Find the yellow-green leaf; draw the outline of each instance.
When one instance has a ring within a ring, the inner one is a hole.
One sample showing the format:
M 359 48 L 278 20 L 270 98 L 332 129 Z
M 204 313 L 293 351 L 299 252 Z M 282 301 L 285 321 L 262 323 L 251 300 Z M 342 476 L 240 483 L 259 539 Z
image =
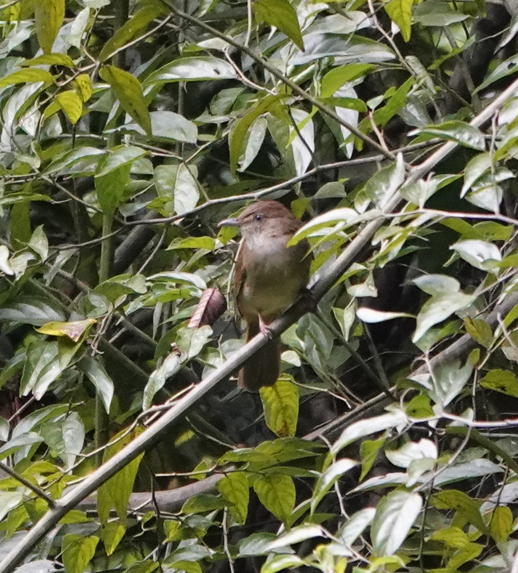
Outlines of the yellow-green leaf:
M 59 53 L 50 53 L 31 59 L 27 60 L 20 65 L 25 66 L 56 65 L 72 68 L 74 67 L 74 63 L 72 59 L 68 55 Z
M 487 528 L 482 519 L 479 508 L 476 502 L 465 493 L 457 490 L 447 490 L 436 494 L 432 498 L 432 504 L 437 509 L 452 509 L 457 511 L 470 523 L 483 533 L 487 532 Z
M 87 74 L 79 74 L 72 83 L 73 86 L 85 104 L 91 97 L 93 92 L 91 83 L 90 78 Z
M 122 524 L 126 524 L 127 520 L 127 513 L 129 500 L 138 468 L 144 454 L 142 453 L 112 477 L 98 489 L 97 500 L 97 508 L 99 517 L 102 525 L 108 523 L 110 512 L 114 508 Z M 125 435 L 126 430 L 122 430 L 120 434 L 122 438 L 106 450 L 104 455 L 103 462 L 105 462 L 121 450 L 144 430 L 140 428 L 136 428 L 131 432 Z
M 152 135 L 151 121 L 148 108 L 144 98 L 141 84 L 133 75 L 116 67 L 107 65 L 102 68 L 100 72 L 100 77 L 108 83 L 109 83 L 116 97 L 125 111 L 141 126 L 148 135 Z
M 50 53 L 58 33 L 63 23 L 65 12 L 65 0 L 37 0 L 34 5 L 35 15 L 36 32 L 39 44 L 44 53 Z
M 83 109 L 83 102 L 79 95 L 74 90 L 70 90 L 57 94 L 56 101 L 69 119 L 74 126 L 81 117 Z
M 293 437 L 296 431 L 299 409 L 299 395 L 297 386 L 288 380 L 280 379 L 273 386 L 261 388 L 260 393 L 263 404 L 265 416 L 265 422 L 270 430 L 280 437 Z
M 115 550 L 124 536 L 126 529 L 119 521 L 111 521 L 103 526 L 100 533 L 107 555 L 112 555 Z
M 249 487 L 245 472 L 233 472 L 228 475 L 219 481 L 217 485 L 218 489 L 227 502 L 231 503 L 231 510 L 240 524 L 244 525 L 248 513 L 249 495 Z
M 489 372 L 480 382 L 481 386 L 487 389 L 497 391 L 513 397 L 518 397 L 518 380 L 514 374 L 510 371 L 501 369 L 496 369 Z
M 0 80 L 0 88 L 23 83 L 29 83 L 44 82 L 44 84 L 48 85 L 52 84 L 54 80 L 52 75 L 47 71 L 35 68 L 30 68 L 28 69 L 19 70 L 8 75 Z
M 67 534 L 63 537 L 62 546 L 62 560 L 66 573 L 83 573 L 95 554 L 95 550 L 100 538 L 94 536 L 86 537 L 80 534 Z
M 258 478 L 254 483 L 254 489 L 262 505 L 276 517 L 284 523 L 289 524 L 295 504 L 296 494 L 294 482 L 290 476 L 279 474 L 268 474 Z
M 476 318 L 467 317 L 464 322 L 467 333 L 477 342 L 486 348 L 489 348 L 493 342 L 493 334 L 490 326 L 485 320 Z
M 90 326 L 97 322 L 95 319 L 86 319 L 86 320 L 66 322 L 49 322 L 36 329 L 40 333 L 53 336 L 66 336 L 76 342 L 80 339 L 84 332 L 88 330 Z
M 460 528 L 455 526 L 450 527 L 441 529 L 433 533 L 431 539 L 436 541 L 440 541 L 451 547 L 458 549 L 462 549 L 468 546 L 470 542 L 468 535 Z
M 390 18 L 399 28 L 403 37 L 403 38 L 407 43 L 410 39 L 411 33 L 412 7 L 414 0 L 391 0 L 384 6 L 387 13 Z
M 494 511 L 489 525 L 489 533 L 496 543 L 506 542 L 513 530 L 513 516 L 509 507 L 505 506 L 497 506 Z

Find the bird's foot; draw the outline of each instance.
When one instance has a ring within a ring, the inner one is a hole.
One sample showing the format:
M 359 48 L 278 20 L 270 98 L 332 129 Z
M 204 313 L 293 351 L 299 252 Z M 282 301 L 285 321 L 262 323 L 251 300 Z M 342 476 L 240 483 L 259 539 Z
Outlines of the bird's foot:
M 272 330 L 269 325 L 265 323 L 261 317 L 259 315 L 259 326 L 260 332 L 264 335 L 270 340 L 274 338 L 274 334 Z

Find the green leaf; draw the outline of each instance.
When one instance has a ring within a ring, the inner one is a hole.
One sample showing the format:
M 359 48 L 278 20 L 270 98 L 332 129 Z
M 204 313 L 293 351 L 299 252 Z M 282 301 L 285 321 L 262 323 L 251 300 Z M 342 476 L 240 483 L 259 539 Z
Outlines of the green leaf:
M 494 369 L 484 376 L 480 382 L 481 386 L 487 389 L 492 390 L 511 396 L 518 398 L 518 380 L 512 372 L 500 369 Z
M 433 296 L 439 296 L 450 293 L 456 293 L 460 291 L 460 283 L 455 279 L 446 275 L 431 274 L 429 275 L 424 275 L 413 280 L 415 285 L 426 293 Z
M 93 92 L 92 85 L 90 78 L 87 74 L 78 74 L 72 83 L 72 85 L 78 94 L 81 98 L 82 102 L 88 102 L 91 97 Z
M 459 253 L 460 257 L 476 268 L 486 271 L 490 271 L 495 270 L 502 258 L 500 251 L 497 246 L 490 242 L 472 239 L 472 240 L 459 241 L 449 248 Z
M 44 53 L 51 53 L 54 42 L 63 23 L 65 14 L 65 0 L 37 0 L 34 4 L 34 12 L 36 28 L 36 32 L 39 44 Z
M 241 156 L 248 131 L 257 118 L 277 104 L 279 100 L 279 96 L 274 96 L 268 95 L 260 100 L 245 116 L 241 118 L 231 133 L 229 146 L 230 150 L 230 164 L 231 172 L 235 174 L 239 158 Z
M 422 439 L 418 442 L 405 442 L 400 448 L 391 450 L 385 450 L 385 454 L 387 458 L 393 465 L 407 469 L 409 468 L 413 461 L 425 459 L 437 460 L 438 453 L 436 444 L 430 440 L 426 439 Z
M 325 537 L 325 530 L 320 525 L 302 525 L 297 527 L 292 528 L 289 532 L 282 535 L 270 543 L 268 547 L 269 551 L 276 549 L 285 548 L 291 545 L 298 544 L 309 539 L 313 539 L 317 537 Z
M 45 169 L 45 173 L 67 172 L 69 170 L 75 165 L 86 160 L 91 163 L 94 158 L 97 162 L 101 157 L 107 153 L 103 150 L 89 146 L 85 146 L 66 152 L 51 162 L 49 166 Z
M 288 0 L 257 0 L 253 3 L 253 7 L 256 17 L 259 22 L 264 21 L 269 25 L 277 28 L 286 34 L 297 46 L 301 50 L 305 49 L 300 28 L 297 17 L 297 13 Z
M 362 307 L 357 309 L 356 314 L 361 321 L 368 323 L 378 323 L 403 317 L 412 317 L 414 316 L 407 313 L 397 312 L 388 312 L 380 311 L 366 307 Z
M 384 3 L 384 8 L 390 18 L 400 29 L 403 38 L 407 43 L 410 39 L 411 33 L 412 11 L 414 0 L 392 0 L 387 3 Z
M 378 171 L 368 182 L 365 187 L 365 195 L 374 202 L 377 207 L 381 208 L 385 206 L 393 195 L 399 189 L 405 178 L 405 168 L 402 154 L 399 153 L 395 163 Z
M 100 69 L 99 76 L 108 83 L 109 83 L 116 97 L 125 111 L 143 128 L 147 135 L 152 136 L 152 126 L 147 104 L 144 98 L 142 87 L 138 79 L 129 73 L 116 67 L 107 65 Z
M 44 55 L 38 57 L 26 60 L 20 64 L 24 67 L 32 66 L 51 65 L 57 65 L 72 68 L 74 67 L 74 63 L 72 59 L 68 55 L 59 53 L 52 53 Z
M 469 545 L 470 541 L 468 535 L 458 527 L 452 526 L 434 532 L 431 537 L 432 540 L 440 541 L 451 547 L 458 549 L 461 549 Z
M 196 207 L 200 196 L 197 182 L 191 170 L 194 169 L 184 164 L 178 165 L 161 165 L 156 167 L 154 174 L 154 181 L 159 195 L 170 197 L 173 202 L 174 213 L 182 215 L 190 211 Z
M 109 215 L 113 214 L 122 201 L 125 189 L 130 180 L 131 163 L 126 163 L 115 169 L 110 170 L 106 175 L 97 174 L 94 178 L 94 182 L 97 194 L 98 201 L 103 213 Z
M 152 372 L 144 389 L 142 409 L 146 410 L 152 405 L 152 401 L 157 392 L 164 386 L 168 378 L 178 371 L 182 363 L 179 353 L 174 351 L 167 355 L 160 366 Z
M 295 486 L 292 478 L 286 475 L 278 474 L 269 474 L 257 478 L 254 483 L 254 489 L 262 505 L 278 519 L 287 525 L 291 523 L 292 513 L 295 505 L 296 493 Z
M 182 507 L 182 511 L 184 514 L 197 513 L 203 513 L 224 508 L 225 504 L 221 497 L 213 494 L 199 494 L 187 500 Z
M 288 380 L 280 379 L 272 386 L 260 388 L 260 394 L 264 409 L 266 426 L 279 437 L 287 437 L 295 435 L 298 420 L 299 404 L 299 394 L 297 386 Z
M 394 554 L 405 540 L 410 530 L 418 516 L 422 507 L 422 499 L 420 495 L 403 491 L 393 491 L 386 496 L 378 503 L 373 521 L 371 527 L 371 536 L 375 555 L 380 556 L 389 556 Z
M 176 345 L 180 351 L 187 355 L 188 360 L 197 356 L 208 342 L 212 335 L 212 327 L 205 325 L 199 328 L 193 328 L 185 327 L 179 329 L 176 341 Z
M 401 410 L 397 409 L 395 411 L 372 418 L 356 422 L 347 427 L 331 448 L 331 454 L 335 455 L 343 448 L 357 440 L 366 436 L 408 423 L 405 413 Z
M 446 490 L 433 495 L 431 499 L 431 503 L 436 509 L 455 510 L 471 524 L 483 533 L 487 533 L 487 529 L 480 513 L 479 506 L 474 500 L 465 493 L 457 490 Z
M 74 90 L 69 90 L 58 94 L 55 99 L 55 100 L 67 116 L 72 124 L 75 125 L 82 115 L 83 107 L 83 101 Z
M 164 66 L 153 73 L 146 79 L 145 84 L 148 85 L 160 82 L 213 80 L 234 79 L 238 77 L 236 72 L 232 66 L 226 61 L 210 56 L 205 57 L 187 57 L 178 59 Z
M 345 523 L 343 527 L 339 529 L 336 535 L 339 541 L 347 547 L 351 547 L 356 540 L 371 523 L 375 514 L 375 507 L 368 507 L 358 511 L 351 516 Z
M 325 472 L 320 475 L 315 485 L 311 501 L 311 512 L 314 513 L 321 501 L 342 475 L 358 465 L 354 460 L 344 458 L 335 462 L 326 469 Z
M 176 141 L 195 144 L 198 138 L 198 129 L 196 124 L 179 114 L 169 111 L 163 110 L 161 111 L 151 111 L 150 115 L 153 139 Z M 129 123 L 119 128 L 125 131 L 133 131 L 140 134 L 145 135 L 144 130 L 137 124 L 133 123 Z M 190 169 L 196 169 L 191 164 Z
M 498 64 L 495 68 L 480 85 L 477 86 L 474 93 L 478 93 L 479 91 L 484 89 L 494 83 L 516 72 L 516 68 L 518 64 L 518 55 L 514 55 L 506 60 Z
M 496 543 L 506 542 L 513 531 L 513 515 L 509 507 L 505 506 L 499 506 L 494 509 L 489 526 L 489 533 Z
M 362 469 L 360 477 L 360 481 L 362 481 L 368 473 L 372 467 L 377 458 L 379 452 L 387 440 L 383 437 L 377 440 L 363 440 L 360 447 L 360 452 L 362 463 Z
M 30 83 L 43 82 L 45 86 L 51 85 L 54 81 L 53 76 L 47 71 L 40 69 L 30 68 L 28 69 L 23 69 L 9 74 L 0 80 L 0 88 L 2 88 L 23 83 Z
M 118 521 L 113 521 L 106 524 L 101 528 L 100 535 L 104 545 L 107 555 L 112 555 L 115 550 L 124 536 L 126 532 L 126 527 Z
M 64 319 L 61 309 L 52 303 L 52 301 L 44 297 L 19 295 L 16 299 L 16 302 L 3 306 L 0 310 L 0 320 L 10 321 L 14 323 L 23 324 L 29 324 L 35 326 L 41 326 L 47 322 L 55 320 L 59 321 Z
M 319 230 L 332 227 L 332 231 L 341 230 L 359 221 L 362 217 L 353 209 L 345 207 L 331 210 L 312 219 L 301 227 L 295 234 L 293 238 L 288 242 L 288 246 L 291 246 L 314 233 L 318 236 L 320 236 Z
M 457 293 L 454 292 L 433 297 L 424 304 L 417 317 L 417 323 L 415 332 L 412 339 L 415 344 L 430 328 L 446 319 L 456 312 L 465 308 L 472 304 L 476 298 L 476 295 L 469 295 L 459 292 Z
M 288 555 L 284 554 L 282 555 L 275 555 L 270 559 L 267 560 L 261 568 L 261 573 L 276 573 L 280 570 L 297 568 L 305 565 L 305 561 L 296 555 Z
M 464 170 L 464 183 L 460 194 L 461 198 L 469 191 L 474 183 L 491 168 L 493 164 L 493 160 L 490 154 L 485 153 L 474 156 L 474 158 L 469 161 Z
M 155 19 L 167 12 L 166 6 L 157 0 L 147 0 L 141 8 L 120 28 L 108 40 L 104 45 L 98 57 L 99 62 L 103 62 L 115 52 L 119 48 L 123 46 L 132 40 L 139 34 Z
M 66 573 L 83 573 L 94 556 L 97 545 L 100 539 L 95 536 L 86 536 L 79 534 L 75 534 L 69 533 L 64 536 L 61 547 L 62 551 L 62 560 Z
M 432 137 L 437 137 L 446 140 L 454 141 L 464 146 L 475 149 L 479 151 L 485 151 L 485 139 L 483 134 L 476 128 L 464 122 L 453 120 L 439 125 L 427 126 L 409 134 L 413 135 L 417 133 Z
M 81 452 L 84 443 L 85 435 L 85 429 L 82 420 L 76 412 L 72 412 L 64 419 L 62 427 L 63 451 L 59 452 L 60 456 L 65 462 L 65 466 L 68 468 L 72 467 L 77 457 Z
M 85 373 L 87 377 L 94 386 L 104 405 L 107 414 L 109 411 L 114 392 L 114 385 L 111 379 L 106 372 L 99 359 L 95 359 L 90 356 L 84 356 L 79 364 L 80 369 Z
M 127 522 L 128 504 L 137 472 L 144 453 L 142 453 L 135 458 L 100 487 L 97 494 L 97 508 L 100 520 L 103 526 L 108 523 L 110 512 L 113 508 L 124 526 Z M 121 439 L 114 444 L 108 447 L 103 456 L 103 462 L 105 462 L 121 450 L 144 430 L 140 428 L 137 428 L 128 433 L 124 430 L 121 431 Z
M 219 481 L 217 485 L 218 489 L 225 499 L 231 506 L 231 510 L 234 514 L 236 518 L 241 525 L 245 524 L 248 512 L 249 498 L 249 487 L 245 472 L 232 472 Z
M 468 562 L 476 559 L 481 553 L 484 548 L 484 546 L 480 544 L 473 543 L 469 543 L 466 547 L 456 552 L 447 563 L 447 569 L 451 571 L 458 571 L 461 566 Z
M 356 63 L 337 67 L 326 73 L 322 80 L 320 88 L 320 98 L 328 98 L 334 95 L 337 90 L 347 83 L 357 79 L 366 75 L 374 70 L 375 66 L 370 64 Z

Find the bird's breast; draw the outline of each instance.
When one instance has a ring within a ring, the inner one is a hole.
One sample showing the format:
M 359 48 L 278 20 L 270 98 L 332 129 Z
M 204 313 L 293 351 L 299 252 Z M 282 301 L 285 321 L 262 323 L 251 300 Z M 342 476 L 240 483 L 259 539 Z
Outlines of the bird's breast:
M 241 289 L 238 302 L 239 307 L 243 309 L 244 314 L 259 314 L 267 324 L 283 313 L 297 298 L 302 288 L 306 285 L 309 269 L 300 248 L 294 247 L 286 248 L 288 237 L 271 238 L 259 236 L 253 240 L 247 239 L 246 260 L 246 277 Z

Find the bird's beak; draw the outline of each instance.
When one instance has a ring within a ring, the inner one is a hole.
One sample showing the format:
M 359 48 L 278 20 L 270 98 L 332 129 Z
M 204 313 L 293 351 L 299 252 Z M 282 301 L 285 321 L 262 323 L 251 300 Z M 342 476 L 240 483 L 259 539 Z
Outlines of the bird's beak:
M 240 227 L 240 220 L 237 218 L 231 218 L 220 221 L 218 224 L 218 227 L 227 226 L 231 226 Z

